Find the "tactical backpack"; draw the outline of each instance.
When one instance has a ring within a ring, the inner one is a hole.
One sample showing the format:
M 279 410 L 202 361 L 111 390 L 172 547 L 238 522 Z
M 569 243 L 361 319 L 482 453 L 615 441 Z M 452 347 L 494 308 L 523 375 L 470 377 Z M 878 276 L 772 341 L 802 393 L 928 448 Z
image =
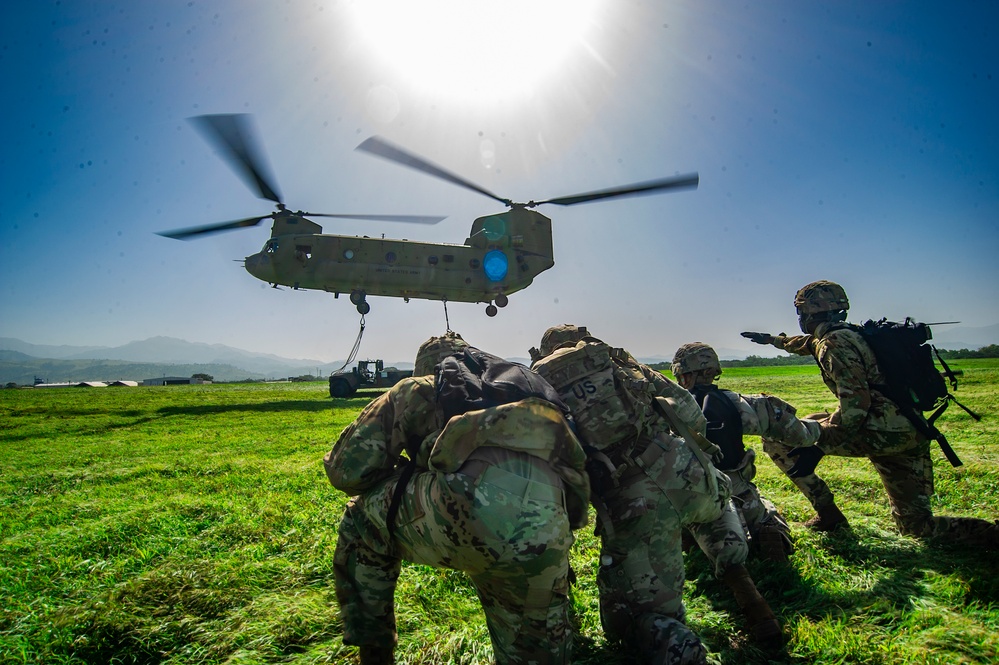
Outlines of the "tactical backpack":
M 650 416 L 649 400 L 638 400 L 632 390 L 645 388 L 648 383 L 640 371 L 630 365 L 630 356 L 622 349 L 614 349 L 600 341 L 581 341 L 574 346 L 557 349 L 554 353 L 535 363 L 534 370 L 550 383 L 574 414 L 577 434 L 584 444 L 601 452 L 610 450 L 627 441 L 633 441 L 642 431 Z
M 435 368 L 436 405 L 441 424 L 445 425 L 452 417 L 469 412 L 515 402 L 532 397 L 546 400 L 559 409 L 571 428 L 573 415 L 552 386 L 537 374 L 521 364 L 510 362 L 472 347 L 467 347 L 443 359 Z M 407 444 L 406 451 L 409 459 L 398 481 L 388 509 L 386 520 L 390 534 L 394 532 L 395 519 L 402 496 L 416 468 L 416 462 L 422 440 L 414 440 Z
M 505 360 L 472 347 L 468 347 L 443 359 L 439 364 L 435 376 L 435 385 L 437 406 L 444 424 L 455 415 L 518 401 L 531 397 L 547 400 L 560 409 L 564 417 L 571 423 L 571 412 L 554 388 L 539 375 L 523 365 Z
M 933 337 L 927 324 L 915 322 L 907 317 L 903 323 L 891 322 L 884 318 L 878 321 L 868 320 L 861 326 L 852 326 L 871 347 L 886 383 L 872 387 L 896 404 L 902 414 L 926 437 L 937 440 L 945 455 L 954 467 L 963 464 L 934 423 L 952 400 L 975 420 L 980 420 L 980 416 L 956 400 L 949 390 L 957 390 L 957 378 L 935 348 L 927 342 Z M 942 367 L 942 372 L 934 365 L 934 354 Z M 921 414 L 927 411 L 933 412 L 928 418 Z

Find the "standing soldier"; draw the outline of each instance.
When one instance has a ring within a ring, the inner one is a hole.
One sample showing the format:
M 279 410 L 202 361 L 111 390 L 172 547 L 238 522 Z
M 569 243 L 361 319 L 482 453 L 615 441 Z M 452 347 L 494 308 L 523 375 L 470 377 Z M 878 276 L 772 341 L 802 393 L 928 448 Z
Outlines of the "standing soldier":
M 370 403 L 340 437 L 324 461 L 328 477 L 335 487 L 351 495 L 340 526 L 334 558 L 335 585 L 344 627 L 344 643 L 359 646 L 362 665 L 392 664 L 396 634 L 393 596 L 402 558 L 415 563 L 464 571 L 470 576 L 482 603 L 497 664 L 569 664 L 572 632 L 568 622 L 569 551 L 574 539 L 571 530 L 586 525 L 589 488 L 583 450 L 564 417 L 565 408 L 550 387 L 522 366 L 523 374 L 535 377 L 539 395 L 547 390 L 547 398 L 534 397 L 455 415 L 445 422 L 435 396 L 434 365 L 469 346 L 458 335 L 451 333 L 425 342 L 417 357 L 413 374 Z M 410 462 L 400 458 L 404 451 Z
M 721 449 L 721 457 L 715 465 L 730 478 L 734 502 L 749 532 L 751 544 L 767 559 L 773 561 L 786 561 L 791 549 L 790 528 L 772 502 L 761 496 L 753 481 L 756 474 L 755 451 L 743 444 L 743 435 L 757 435 L 762 437 L 765 451 L 779 445 L 789 448 L 814 444 L 820 435 L 817 422 L 796 419 L 794 407 L 772 395 L 744 396 L 734 392 L 720 389 L 715 383 L 722 371 L 717 354 L 711 346 L 698 342 L 682 345 L 674 355 L 671 370 L 680 385 L 692 393 L 707 417 L 707 438 Z M 697 540 L 704 550 L 710 545 Z
M 823 380 L 839 401 L 834 413 L 823 415 L 820 421 L 821 434 L 817 445 L 795 448 L 790 455 L 799 459 L 790 471 L 793 476 L 811 474 L 825 454 L 869 458 L 880 476 L 890 501 L 892 516 L 901 533 L 918 537 L 943 537 L 989 548 L 999 547 L 999 525 L 977 518 L 937 516 L 932 514 L 933 473 L 929 439 L 876 387 L 885 385 L 885 377 L 869 344 L 846 319 L 849 302 L 843 286 L 830 281 L 820 280 L 806 285 L 797 292 L 794 300 L 803 336 L 774 336 L 764 333 L 742 333 L 755 342 L 774 346 L 801 355 L 812 355 L 820 368 Z
M 715 468 L 695 441 L 711 446 L 704 438 L 705 418 L 690 394 L 661 374 L 641 364 L 623 349 L 614 349 L 588 334 L 586 328 L 567 324 L 547 329 L 538 349 L 531 349 L 532 367 L 554 386 L 573 413 L 578 435 L 589 456 L 590 477 L 601 549 L 597 580 L 600 596 L 600 619 L 608 641 L 637 646 L 644 662 L 669 665 L 705 662 L 706 653 L 697 636 L 684 624 L 685 612 L 682 600 L 684 573 L 681 537 L 683 527 L 700 522 L 721 525 L 731 546 L 722 551 L 715 566 L 723 580 L 732 589 L 756 639 L 769 644 L 781 640 L 780 627 L 743 564 L 748 552 L 744 534 L 728 495 L 728 479 Z

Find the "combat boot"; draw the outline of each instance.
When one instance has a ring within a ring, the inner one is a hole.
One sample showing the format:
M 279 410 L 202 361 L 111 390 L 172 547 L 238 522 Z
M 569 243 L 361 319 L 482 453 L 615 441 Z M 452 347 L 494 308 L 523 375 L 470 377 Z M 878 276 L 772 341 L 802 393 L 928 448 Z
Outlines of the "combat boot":
M 359 651 L 360 665 L 394 665 L 394 647 L 361 646 Z
M 831 532 L 841 528 L 849 527 L 847 519 L 835 504 L 832 504 L 818 509 L 816 516 L 803 523 L 804 526 L 813 530 L 824 532 Z
M 747 621 L 748 629 L 755 641 L 762 646 L 770 648 L 779 647 L 783 640 L 781 627 L 767 602 L 759 593 L 754 582 L 745 566 L 741 564 L 730 566 L 722 576 L 723 582 L 730 588 Z

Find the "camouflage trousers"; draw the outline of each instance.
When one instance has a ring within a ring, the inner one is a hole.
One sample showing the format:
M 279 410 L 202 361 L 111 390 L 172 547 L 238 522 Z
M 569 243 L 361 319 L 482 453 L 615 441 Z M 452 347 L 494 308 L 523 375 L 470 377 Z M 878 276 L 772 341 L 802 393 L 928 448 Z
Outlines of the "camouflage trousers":
M 737 468 L 725 471 L 730 480 L 732 499 L 726 506 L 721 517 L 713 522 L 692 524 L 689 529 L 703 552 L 714 563 L 716 576 L 721 577 L 728 568 L 734 565 L 744 564 L 763 528 L 773 529 L 783 535 L 786 549 L 790 551 L 790 527 L 773 503 L 761 496 L 758 489 L 752 481 L 756 474 L 755 452 L 751 449 L 746 451 Z
M 705 464 L 682 439 L 661 434 L 636 457 L 615 461 L 617 469 L 613 482 L 598 481 L 592 486 L 601 504 L 597 529 L 601 537 L 601 549 L 597 580 L 600 597 L 600 618 L 608 641 L 632 645 L 641 653 L 643 662 L 676 664 L 703 663 L 706 653 L 697 636 L 683 624 L 685 613 L 682 599 L 684 567 L 681 543 L 682 528 L 690 524 L 717 520 L 728 499 L 727 481 L 709 464 Z
M 350 501 L 340 526 L 334 560 L 336 592 L 341 608 L 345 643 L 358 646 L 394 644 L 397 639 L 393 597 L 402 561 L 467 572 L 482 603 L 496 661 L 502 665 L 570 663 L 572 635 L 568 621 L 568 554 L 573 541 L 559 478 L 543 463 L 527 455 L 514 453 L 500 465 L 471 459 L 456 473 L 420 472 L 412 477 L 399 508 L 393 537 L 387 532 L 386 517 L 397 477 Z
M 818 445 L 828 455 L 868 458 L 878 472 L 889 499 L 892 517 L 901 534 L 927 538 L 938 537 L 979 545 L 995 546 L 999 541 L 999 527 L 983 519 L 943 516 L 935 516 L 932 511 L 931 500 L 934 489 L 932 460 L 930 454 L 931 441 L 914 430 L 907 432 L 886 432 L 871 430 L 848 433 L 837 427 L 824 427 Z
M 825 454 L 850 457 L 867 457 L 878 472 L 889 499 L 892 517 L 902 534 L 918 536 L 931 535 L 933 528 L 933 517 L 930 501 L 933 491 L 933 470 L 929 450 L 929 440 L 914 431 L 893 432 L 869 430 L 850 432 L 835 426 L 823 427 L 818 444 Z

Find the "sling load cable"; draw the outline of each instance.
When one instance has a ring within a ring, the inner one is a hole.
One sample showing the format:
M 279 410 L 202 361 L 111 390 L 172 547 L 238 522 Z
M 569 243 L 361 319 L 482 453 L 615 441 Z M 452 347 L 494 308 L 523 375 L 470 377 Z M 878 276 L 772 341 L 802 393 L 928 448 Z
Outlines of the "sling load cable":
M 365 316 L 363 313 L 360 318 L 360 327 L 358 335 L 348 357 L 343 366 L 333 373 L 339 373 L 352 364 L 356 357 L 358 352 L 365 327 Z

